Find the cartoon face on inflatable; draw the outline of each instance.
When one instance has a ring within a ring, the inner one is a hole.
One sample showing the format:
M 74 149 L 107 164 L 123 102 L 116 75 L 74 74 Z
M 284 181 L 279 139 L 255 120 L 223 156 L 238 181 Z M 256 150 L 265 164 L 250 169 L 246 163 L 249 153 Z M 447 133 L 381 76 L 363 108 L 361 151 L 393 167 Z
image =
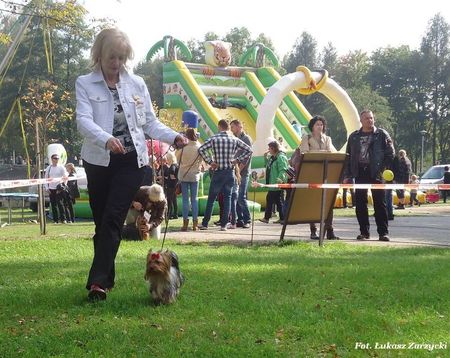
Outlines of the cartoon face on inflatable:
M 207 41 L 204 43 L 205 49 L 205 60 L 206 64 L 216 67 L 225 67 L 229 65 L 231 61 L 231 54 L 230 50 L 232 45 L 231 43 L 217 40 L 215 41 Z

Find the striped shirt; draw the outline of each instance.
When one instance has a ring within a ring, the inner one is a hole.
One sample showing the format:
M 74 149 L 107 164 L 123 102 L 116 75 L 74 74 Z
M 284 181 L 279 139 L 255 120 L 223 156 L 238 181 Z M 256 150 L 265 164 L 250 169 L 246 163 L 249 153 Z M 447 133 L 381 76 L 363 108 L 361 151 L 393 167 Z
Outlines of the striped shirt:
M 210 164 L 214 162 L 218 164 L 218 170 L 230 169 L 234 168 L 232 162 L 236 160 L 241 163 L 251 156 L 252 150 L 249 146 L 239 139 L 229 134 L 225 130 L 214 135 L 205 142 L 199 149 L 199 153 L 206 163 Z

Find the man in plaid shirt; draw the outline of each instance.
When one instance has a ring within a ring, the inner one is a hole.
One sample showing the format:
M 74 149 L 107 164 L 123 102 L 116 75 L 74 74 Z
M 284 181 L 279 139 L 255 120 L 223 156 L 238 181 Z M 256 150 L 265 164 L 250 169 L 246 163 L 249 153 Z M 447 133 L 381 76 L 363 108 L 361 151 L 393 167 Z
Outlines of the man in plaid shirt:
M 245 163 L 252 153 L 252 149 L 241 140 L 228 133 L 229 127 L 228 121 L 220 120 L 218 124 L 219 133 L 208 139 L 199 149 L 199 153 L 205 162 L 209 164 L 213 172 L 211 180 L 206 208 L 202 224 L 199 228 L 201 230 L 206 230 L 212 213 L 214 202 L 218 194 L 222 191 L 224 198 L 224 212 L 221 218 L 221 230 L 225 231 L 227 226 L 231 203 L 231 191 L 235 181 L 234 168 L 236 164 Z M 239 150 L 239 156 L 236 155 Z

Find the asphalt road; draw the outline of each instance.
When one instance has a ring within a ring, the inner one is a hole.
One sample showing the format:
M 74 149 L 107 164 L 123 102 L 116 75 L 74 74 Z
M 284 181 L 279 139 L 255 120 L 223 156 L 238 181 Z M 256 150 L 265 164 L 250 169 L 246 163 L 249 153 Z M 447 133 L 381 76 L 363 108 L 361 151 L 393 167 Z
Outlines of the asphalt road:
M 371 239 L 363 242 L 357 241 L 356 237 L 359 233 L 356 217 L 334 217 L 334 232 L 345 242 L 360 244 L 365 244 L 410 246 L 423 245 L 430 246 L 450 247 L 450 206 L 441 208 L 414 208 L 419 216 L 397 216 L 394 221 L 389 221 L 390 242 L 379 242 L 375 222 L 373 216 L 370 220 L 371 226 Z M 252 237 L 252 229 L 238 229 L 221 232 L 218 227 L 211 227 L 206 231 L 195 232 L 189 231 L 185 233 L 177 232 L 171 232 L 166 235 L 169 238 L 184 242 L 194 242 L 239 243 L 243 244 L 250 243 Z M 255 222 L 253 237 L 253 243 L 275 242 L 279 240 L 282 226 L 278 224 Z M 289 225 L 286 230 L 285 239 L 315 242 L 309 239 L 309 224 L 300 224 L 298 225 Z

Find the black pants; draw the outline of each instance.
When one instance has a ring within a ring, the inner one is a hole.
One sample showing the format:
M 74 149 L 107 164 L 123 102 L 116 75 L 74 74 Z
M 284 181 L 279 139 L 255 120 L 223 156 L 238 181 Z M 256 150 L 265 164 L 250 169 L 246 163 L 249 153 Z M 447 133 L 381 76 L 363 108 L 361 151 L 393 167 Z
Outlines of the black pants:
M 271 219 L 272 213 L 272 209 L 273 205 L 276 205 L 280 220 L 284 220 L 283 199 L 283 191 L 281 190 L 277 190 L 275 191 L 269 191 L 267 192 L 266 201 L 265 216 L 263 217 L 267 220 Z
M 73 200 L 68 192 L 63 192 L 63 200 L 65 215 L 67 221 L 74 222 L 74 211 L 73 204 L 75 200 Z
M 62 194 L 55 189 L 49 189 L 49 196 L 52 212 L 53 220 L 55 223 L 62 222 L 66 220 Z
M 375 213 L 375 219 L 377 227 L 377 231 L 379 235 L 383 235 L 388 234 L 388 220 L 385 196 L 385 190 L 372 190 L 372 196 Z M 361 235 L 370 235 L 370 228 L 368 212 L 368 202 L 367 189 L 355 189 L 355 196 L 356 214 L 360 228 Z M 361 168 L 359 172 L 359 176 L 355 179 L 355 183 L 360 184 L 379 184 L 382 182 L 370 178 L 370 173 L 369 169 L 365 170 Z
M 450 195 L 449 195 L 450 191 L 446 190 L 443 190 L 442 193 L 443 201 L 445 204 L 447 200 L 447 196 L 449 196 L 450 196 Z
M 111 155 L 110 163 L 108 167 L 93 165 L 85 161 L 83 162 L 87 176 L 89 200 L 93 215 L 95 225 L 94 244 L 94 256 L 86 287 L 88 290 L 92 284 L 96 284 L 103 288 L 113 288 L 115 281 L 115 258 L 120 245 L 122 229 L 128 210 L 134 197 L 142 182 L 144 173 L 142 168 L 138 168 L 136 152 L 131 152 L 124 155 Z
M 174 217 L 178 217 L 178 208 L 177 201 L 176 188 L 168 188 L 170 187 L 166 188 L 166 193 L 168 205 L 168 217 L 170 218 Z

